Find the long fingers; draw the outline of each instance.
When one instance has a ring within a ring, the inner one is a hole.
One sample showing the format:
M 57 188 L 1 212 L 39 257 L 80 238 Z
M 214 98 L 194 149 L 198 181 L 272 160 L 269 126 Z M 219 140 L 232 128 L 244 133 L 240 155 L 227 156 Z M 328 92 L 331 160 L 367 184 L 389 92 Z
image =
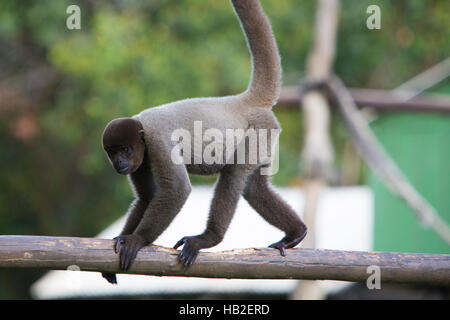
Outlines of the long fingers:
M 114 246 L 114 250 L 116 254 L 120 252 L 120 249 L 121 245 L 125 243 L 125 240 L 121 239 L 120 236 L 115 238 L 114 237 L 115 242 Z
M 184 245 L 183 248 L 178 257 L 179 261 L 183 264 L 184 267 L 188 267 L 192 265 L 195 261 L 198 255 L 199 251 L 199 250 L 189 243 L 189 237 L 184 237 L 175 244 L 174 248 L 176 249 L 182 245 Z
M 126 245 L 122 245 L 120 249 L 120 268 L 125 271 L 127 271 L 130 267 L 132 263 L 135 259 L 140 248 L 139 246 L 138 246 L 134 243 L 130 243 Z
M 138 239 L 133 238 L 133 237 L 129 235 L 127 236 L 119 236 L 115 238 L 114 249 L 115 253 L 119 255 L 119 265 L 121 270 L 127 271 L 130 267 L 135 259 L 139 250 L 146 244 Z

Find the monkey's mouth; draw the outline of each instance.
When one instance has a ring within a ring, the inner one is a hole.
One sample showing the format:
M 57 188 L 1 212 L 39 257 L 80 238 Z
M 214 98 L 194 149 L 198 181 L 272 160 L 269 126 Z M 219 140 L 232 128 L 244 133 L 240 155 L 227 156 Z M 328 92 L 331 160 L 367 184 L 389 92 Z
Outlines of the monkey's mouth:
M 127 167 L 118 169 L 117 172 L 120 174 L 127 174 L 130 168 L 128 165 Z

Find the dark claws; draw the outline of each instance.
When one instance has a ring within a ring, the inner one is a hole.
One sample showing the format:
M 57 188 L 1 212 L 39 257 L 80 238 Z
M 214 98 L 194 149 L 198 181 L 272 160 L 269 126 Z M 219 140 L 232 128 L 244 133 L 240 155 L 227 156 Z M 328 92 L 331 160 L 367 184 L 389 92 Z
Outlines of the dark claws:
M 281 256 L 286 256 L 286 249 L 292 248 L 299 244 L 304 238 L 307 233 L 306 229 L 305 231 L 302 235 L 298 237 L 293 239 L 287 236 L 278 242 L 271 244 L 269 247 L 277 249 L 280 251 Z
M 178 257 L 178 260 L 182 263 L 184 267 L 188 267 L 192 265 L 195 261 L 198 255 L 199 251 L 198 249 L 197 249 L 189 243 L 189 239 L 192 237 L 184 237 L 175 244 L 174 248 L 176 249 L 182 245 L 184 245 L 183 248 Z
M 121 235 L 114 238 L 115 242 L 114 246 L 114 250 L 117 255 L 118 252 L 120 261 L 119 265 L 121 270 L 126 271 L 130 268 L 132 264 L 136 257 L 139 250 L 146 245 L 145 241 L 136 235 Z
M 127 246 L 122 246 L 120 252 L 120 266 L 122 270 L 126 271 L 130 268 L 132 263 L 136 257 L 138 252 L 140 248 L 133 243 L 131 243 Z
M 282 244 L 280 243 L 282 242 L 280 242 L 272 244 L 268 247 L 278 249 L 280 252 L 281 256 L 286 256 L 286 246 Z
M 184 244 L 185 238 L 184 238 L 180 240 L 174 245 L 173 249 L 174 248 L 175 249 L 179 249 L 177 248 Z
M 119 255 L 119 265 L 121 270 L 126 271 L 130 268 L 137 255 L 138 251 L 143 247 L 149 243 L 140 236 L 135 234 L 129 235 L 120 235 L 112 239 L 115 241 L 113 247 L 115 253 Z M 113 284 L 117 284 L 116 274 L 112 273 L 102 273 L 102 277 L 106 279 L 109 283 Z
M 114 241 L 115 239 L 114 250 L 116 254 L 120 252 L 120 245 L 123 244 L 124 244 L 124 240 L 120 238 L 120 236 L 113 238 Z
M 120 269 L 126 271 L 126 262 L 128 250 L 127 247 L 122 247 L 121 246 L 119 255 L 120 263 Z

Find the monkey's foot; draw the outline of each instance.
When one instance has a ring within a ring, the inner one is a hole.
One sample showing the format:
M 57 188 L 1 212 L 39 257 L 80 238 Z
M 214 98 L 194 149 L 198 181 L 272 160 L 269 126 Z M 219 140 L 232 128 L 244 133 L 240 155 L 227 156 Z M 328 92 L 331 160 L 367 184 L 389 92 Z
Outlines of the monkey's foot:
M 115 273 L 102 273 L 102 277 L 106 279 L 109 283 L 113 284 L 117 284 L 117 280 L 116 275 Z
M 174 248 L 176 249 L 182 245 L 184 245 L 182 250 L 178 257 L 179 261 L 186 267 L 188 267 L 192 265 L 195 261 L 199 252 L 199 248 L 198 250 L 193 244 L 192 241 L 195 237 L 196 236 L 191 236 L 189 237 L 184 237 L 175 244 Z
M 295 247 L 297 245 L 303 240 L 307 233 L 306 229 L 305 232 L 299 237 L 292 239 L 293 238 L 287 236 L 278 242 L 272 244 L 268 247 L 274 248 L 279 250 L 282 256 L 286 256 L 286 249 Z
M 139 250 L 148 244 L 148 243 L 145 239 L 140 236 L 136 234 L 131 234 L 129 235 L 120 235 L 113 239 L 116 241 L 114 247 L 115 253 L 119 253 L 120 267 L 123 271 L 127 271 L 136 257 Z

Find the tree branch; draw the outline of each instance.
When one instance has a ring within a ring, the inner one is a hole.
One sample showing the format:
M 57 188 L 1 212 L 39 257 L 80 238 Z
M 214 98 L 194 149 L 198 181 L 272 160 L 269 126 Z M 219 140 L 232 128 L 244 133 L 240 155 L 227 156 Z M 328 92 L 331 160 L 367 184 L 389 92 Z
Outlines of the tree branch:
M 397 96 L 390 91 L 386 90 L 355 88 L 348 88 L 349 91 L 355 103 L 359 107 L 364 107 L 369 106 L 381 111 L 400 111 L 409 112 L 413 111 L 450 113 L 450 97 L 440 94 L 434 94 L 428 93 L 417 96 L 409 100 L 405 100 Z M 298 86 L 286 86 L 282 88 L 276 108 L 293 108 L 298 109 L 299 102 L 302 98 Z
M 424 284 L 444 286 L 450 286 L 450 255 L 402 253 L 299 249 L 288 249 L 286 257 L 282 257 L 276 250 L 265 248 L 244 249 L 213 253 L 200 253 L 195 264 L 186 270 L 176 261 L 179 251 L 158 246 L 147 246 L 140 251 L 133 265 L 127 273 L 166 276 L 202 277 L 211 278 L 268 279 L 323 279 L 365 282 L 370 275 L 367 271 L 367 267 L 373 265 L 380 267 L 382 283 L 389 282 Z M 120 273 L 117 254 L 112 249 L 113 241 L 103 239 L 32 236 L 0 236 L 0 268 L 39 268 L 64 270 L 76 264 L 82 271 L 91 271 Z

